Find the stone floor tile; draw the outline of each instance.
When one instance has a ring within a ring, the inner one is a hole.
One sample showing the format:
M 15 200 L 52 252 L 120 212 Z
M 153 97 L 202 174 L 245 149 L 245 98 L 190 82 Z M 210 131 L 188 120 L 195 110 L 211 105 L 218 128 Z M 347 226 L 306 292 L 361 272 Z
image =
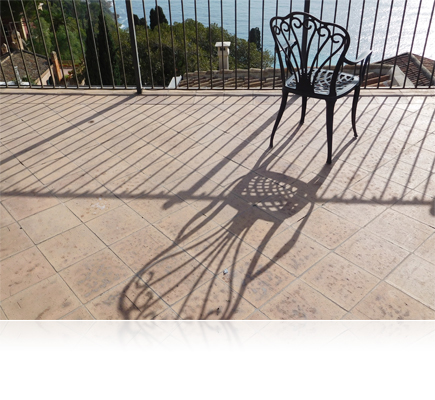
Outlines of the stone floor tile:
M 191 174 L 168 184 L 164 185 L 168 190 L 175 194 L 189 204 L 199 201 L 214 200 L 220 198 L 225 190 L 225 188 L 208 179 L 208 178 L 196 172 L 192 172 Z
M 365 229 L 358 232 L 339 247 L 334 252 L 343 257 L 379 278 L 383 279 L 400 263 L 408 256 L 409 252 L 378 236 L 374 235 Z
M 208 166 L 217 162 L 221 160 L 222 156 L 212 150 L 205 147 L 204 145 L 197 144 L 192 147 L 177 155 L 177 160 L 181 162 L 194 170 Z
M 327 249 L 315 241 L 295 230 L 291 228 L 269 240 L 262 253 L 292 274 L 296 276 L 300 276 L 309 268 L 329 253 Z
M 413 165 L 418 168 L 420 168 L 432 173 L 435 172 L 435 151 L 432 149 L 431 151 L 424 148 L 423 147 L 424 142 L 421 142 L 407 149 L 403 154 L 401 160 L 406 163 Z
M 161 186 L 159 186 L 137 197 L 129 202 L 129 207 L 133 209 L 147 221 L 151 223 L 155 223 L 186 207 L 188 204 L 174 193 L 169 191 Z
M 335 254 L 329 254 L 304 274 L 301 279 L 335 302 L 348 311 L 354 306 L 371 290 L 375 287 L 379 280 L 367 272 L 355 266 L 345 259 Z
M 257 308 L 261 307 L 262 305 L 284 288 L 295 279 L 294 277 L 281 267 L 266 257 L 257 252 L 253 252 L 239 261 L 229 269 L 229 273 L 220 275 L 221 279 L 229 285 L 233 289 Z
M 19 320 L 49 320 L 58 319 L 64 316 L 81 305 L 78 299 L 59 276 L 55 275 L 44 280 L 2 301 L 2 307 L 8 319 Z
M 211 273 L 195 259 L 181 249 L 176 249 L 165 254 L 149 267 L 139 273 L 141 279 L 167 303 L 171 305 L 175 303 L 180 299 L 188 295 L 197 288 L 209 281 L 213 278 L 213 274 Z
M 60 271 L 98 251 L 103 249 L 105 246 L 85 225 L 80 225 L 72 229 L 64 232 L 39 244 L 38 247 L 43 254 L 50 262 L 57 271 Z
M 301 224 L 296 223 L 292 226 L 306 235 L 310 237 L 329 249 L 334 249 L 359 230 L 358 226 L 330 212 L 323 208 L 320 208 L 307 215 Z
M 385 280 L 390 284 L 396 287 L 402 291 L 426 305 L 435 310 L 435 265 L 426 261 L 412 254 L 402 262 Z
M 431 174 L 427 180 L 416 187 L 415 190 L 421 193 L 426 194 L 435 198 L 435 173 Z
M 26 218 L 20 221 L 20 223 L 24 230 L 35 243 L 38 244 L 56 235 L 72 228 L 80 224 L 80 220 L 64 205 L 60 204 Z
M 118 207 L 88 222 L 87 225 L 106 245 L 110 245 L 117 241 L 122 239 L 134 232 L 148 225 L 148 223 L 138 214 L 126 205 Z
M 286 289 L 260 309 L 268 318 L 275 320 L 333 320 L 340 319 L 346 312 L 346 311 L 312 288 L 300 280 L 296 280 Z
M 222 158 L 222 160 L 214 164 L 209 165 L 198 169 L 197 172 L 208 177 L 210 179 L 220 185 L 225 186 L 236 181 L 240 180 L 250 172 L 250 170 L 226 158 Z
M 0 320 L 8 320 L 8 319 L 5 314 L 1 308 L 0 306 Z
M 324 205 L 325 209 L 341 217 L 362 227 L 366 225 L 371 221 L 382 213 L 387 207 L 372 201 L 368 198 L 350 190 L 347 190 L 346 192 L 339 196 L 333 198 Z
M 160 259 L 165 257 L 166 254 L 170 253 L 173 249 L 178 248 L 173 242 L 153 226 L 150 225 L 142 229 L 117 242 L 111 246 L 112 251 L 126 263 L 134 272 L 138 272 L 148 267 Z
M 161 193 L 166 191 L 159 184 L 154 182 L 141 172 L 137 172 L 132 174 L 124 176 L 118 179 L 109 182 L 105 184 L 105 187 L 110 190 L 113 194 L 125 203 L 129 203 L 138 197 L 148 197 L 152 198 L 156 197 Z
M 181 319 L 169 306 L 165 311 L 157 315 L 154 319 L 157 320 L 179 320 Z
M 95 319 L 84 306 L 82 306 L 61 318 L 61 320 L 93 320 Z
M 225 224 L 224 227 L 244 241 L 253 247 L 261 251 L 272 237 L 284 231 L 288 226 L 278 219 L 252 205 L 243 212 L 239 213 L 230 221 Z
M 399 212 L 419 221 L 424 224 L 428 225 L 435 229 L 435 200 L 431 194 L 425 195 L 413 190 L 409 192 L 392 206 L 391 209 Z M 432 194 L 435 196 L 435 193 Z
M 404 186 L 376 175 L 369 175 L 361 180 L 351 187 L 351 190 L 366 198 L 369 198 L 375 202 L 387 204 L 393 204 L 400 198 L 410 191 L 410 189 Z
M 364 314 L 360 312 L 355 309 L 351 310 L 353 311 L 348 312 L 345 316 L 340 319 L 343 320 L 369 320 L 371 319 Z
M 41 186 L 33 189 L 22 196 L 11 197 L 3 201 L 3 204 L 12 216 L 18 221 L 23 219 L 29 216 L 57 205 L 59 204 L 59 200 L 47 190 L 45 186 Z
M 14 223 L 15 221 L 13 218 L 3 206 L 3 205 L 0 204 L 0 228 L 1 228 Z
M 80 195 L 64 204 L 83 222 L 87 222 L 124 204 L 121 200 L 105 188 L 95 190 L 93 193 Z
M 0 267 L 0 302 L 7 298 L 55 274 L 55 270 L 36 247 L 32 247 L 2 261 Z
M 271 320 L 267 316 L 260 311 L 258 310 L 257 310 L 244 320 L 251 320 L 255 321 L 266 320 Z
M 180 245 L 184 246 L 190 242 L 219 226 L 211 218 L 207 218 L 199 211 L 192 207 L 188 206 L 173 213 L 154 224 L 156 228 L 163 232 L 166 236 Z
M 241 320 L 251 315 L 255 308 L 240 296 L 226 284 L 219 280 L 213 280 L 202 286 L 194 291 L 186 297 L 177 302 L 172 308 L 183 320 Z
M 184 250 L 198 261 L 211 272 L 216 275 L 222 274 L 225 269 L 230 269 L 236 262 L 254 251 L 253 247 L 250 246 L 228 231 L 220 228 L 215 229 L 184 246 Z
M 394 210 L 388 209 L 382 214 L 366 226 L 367 230 L 409 251 L 413 251 L 418 247 L 433 233 L 434 229 L 426 225 L 400 213 Z
M 14 223 L 0 229 L 0 260 L 22 251 L 28 248 L 34 246 L 32 242 L 21 227 L 21 226 L 16 223 Z
M 67 176 L 72 174 L 81 173 L 82 171 L 78 165 L 72 161 L 67 158 L 63 157 L 63 158 L 50 162 L 46 164 L 34 166 L 29 168 L 29 171 L 33 173 L 36 178 L 40 180 L 43 184 L 48 186 L 54 182 Z
M 381 166 L 383 167 L 377 169 L 374 173 L 379 176 L 391 181 L 407 187 L 413 189 L 423 182 L 427 180 L 431 173 L 423 169 L 417 167 L 411 164 L 394 159 Z
M 92 255 L 61 271 L 60 275 L 83 303 L 87 303 L 93 299 L 119 283 L 132 276 L 132 271 L 115 255 L 108 249 L 104 249 Z
M 94 178 L 83 171 L 80 171 L 66 176 L 62 176 L 58 179 L 51 182 L 48 187 L 52 194 L 56 196 L 60 201 L 64 203 L 80 195 L 91 195 L 102 188 L 101 184 L 94 180 Z
M 102 294 L 86 305 L 93 317 L 99 320 L 146 320 L 155 319 L 158 315 L 166 310 L 168 306 L 141 280 L 134 279 L 134 284 L 131 280 L 127 280 Z
M 433 234 L 430 238 L 425 241 L 414 253 L 418 256 L 432 263 L 433 264 L 435 264 L 435 234 Z
M 162 185 L 166 185 L 172 182 L 180 179 L 191 174 L 194 170 L 190 167 L 186 165 L 174 158 L 161 161 L 150 164 L 147 168 L 140 167 L 140 171 L 147 175 L 151 179 L 156 182 L 160 182 Z
M 435 311 L 390 285 L 382 281 L 378 286 L 355 307 L 355 310 L 367 315 L 370 319 L 381 320 L 422 320 L 435 319 Z

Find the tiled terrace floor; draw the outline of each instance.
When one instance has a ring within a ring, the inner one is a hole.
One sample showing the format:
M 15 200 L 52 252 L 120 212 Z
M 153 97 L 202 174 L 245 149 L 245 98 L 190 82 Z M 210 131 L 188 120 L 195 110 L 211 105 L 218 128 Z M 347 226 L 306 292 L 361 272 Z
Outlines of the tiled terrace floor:
M 130 91 L 2 91 L 1 95 L 1 259 L 0 319 L 415 319 L 435 319 L 435 98 L 432 91 L 364 91 L 359 104 L 358 119 L 359 139 L 354 141 L 350 126 L 351 97 L 340 100 L 336 105 L 333 165 L 326 165 L 325 103 L 310 99 L 305 125 L 299 127 L 300 99 L 291 99 L 276 137 L 274 150 L 268 152 L 268 141 L 280 102 L 280 92 L 147 92 L 139 97 Z

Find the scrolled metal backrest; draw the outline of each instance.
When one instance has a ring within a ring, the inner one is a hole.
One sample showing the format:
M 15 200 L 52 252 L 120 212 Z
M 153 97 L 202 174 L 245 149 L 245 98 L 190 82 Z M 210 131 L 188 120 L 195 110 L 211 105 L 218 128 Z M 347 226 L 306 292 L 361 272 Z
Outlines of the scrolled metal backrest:
M 294 75 L 296 82 L 296 88 L 307 93 L 314 93 L 314 83 L 321 69 L 331 62 L 334 56 L 339 56 L 335 66 L 330 85 L 330 95 L 336 95 L 336 80 L 350 44 L 350 37 L 347 31 L 339 25 L 322 21 L 307 13 L 301 12 L 293 12 L 284 17 L 275 17 L 271 19 L 270 25 L 281 68 L 282 81 L 285 82 L 289 74 Z M 324 53 L 329 51 L 325 58 Z

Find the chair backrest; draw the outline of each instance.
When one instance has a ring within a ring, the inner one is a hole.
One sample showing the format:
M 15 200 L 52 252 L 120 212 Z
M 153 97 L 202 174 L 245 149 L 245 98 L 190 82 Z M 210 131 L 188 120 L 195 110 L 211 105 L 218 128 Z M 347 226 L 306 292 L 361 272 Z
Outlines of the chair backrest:
M 270 26 L 275 42 L 276 51 L 279 59 L 283 84 L 290 74 L 294 75 L 296 83 L 296 89 L 308 93 L 314 93 L 314 83 L 321 69 L 329 65 L 333 58 L 338 59 L 335 63 L 334 71 L 329 87 L 329 95 L 336 95 L 336 80 L 350 44 L 350 37 L 347 31 L 339 25 L 322 21 L 307 13 L 301 12 L 293 12 L 284 17 L 277 16 L 271 19 Z

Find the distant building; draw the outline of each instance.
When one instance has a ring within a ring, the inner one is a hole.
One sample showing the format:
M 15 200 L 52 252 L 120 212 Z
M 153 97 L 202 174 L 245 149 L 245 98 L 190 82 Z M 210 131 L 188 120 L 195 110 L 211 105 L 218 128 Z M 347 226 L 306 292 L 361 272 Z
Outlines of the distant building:
M 15 50 L 11 53 L 13 54 L 7 53 L 1 55 L 0 81 L 2 86 L 4 86 L 6 81 L 10 85 L 16 85 L 17 80 L 20 79 L 20 84 L 23 82 L 30 82 L 34 85 L 52 85 L 52 74 L 50 70 L 51 61 L 48 60 L 47 57 L 24 50 Z M 23 59 L 24 59 L 25 65 L 24 67 Z

